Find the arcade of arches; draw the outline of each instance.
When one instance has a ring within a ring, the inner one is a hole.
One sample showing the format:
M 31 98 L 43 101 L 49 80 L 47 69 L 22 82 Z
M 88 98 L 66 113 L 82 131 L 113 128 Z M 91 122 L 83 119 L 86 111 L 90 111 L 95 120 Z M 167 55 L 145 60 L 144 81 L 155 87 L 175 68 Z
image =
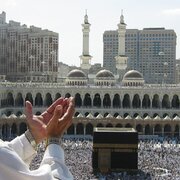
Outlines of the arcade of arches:
M 104 93 L 106 94 L 97 93 L 91 94 L 87 93 L 82 96 L 80 93 L 72 94 L 68 93 L 64 95 L 66 96 L 64 97 L 70 97 L 71 95 L 75 98 L 75 102 L 77 107 L 89 107 L 87 108 L 93 107 L 114 108 L 132 108 L 136 109 L 140 108 L 147 109 L 171 109 L 171 108 L 175 109 L 179 109 L 180 107 L 180 99 L 179 95 L 175 94 L 171 96 L 167 94 L 161 95 L 161 96 L 157 94 L 150 95 L 146 94 L 143 95 L 139 94 L 117 94 L 119 93 L 114 94 Z M 24 94 L 20 93 L 14 94 L 9 92 L 6 97 L 2 98 L 0 103 L 1 107 L 7 107 L 11 106 L 20 107 L 24 106 L 24 101 L 28 100 L 35 106 L 48 106 L 55 100 L 60 97 L 61 97 L 61 93 L 57 93 L 56 92 L 55 97 L 52 97 L 51 93 L 41 94 L 42 93 L 37 93 L 34 95 L 31 93 Z
M 7 109 L 4 113 L 6 117 L 3 117 L 3 112 L 0 118 L 0 136 L 5 138 L 9 137 L 13 137 L 22 134 L 26 129 L 26 123 L 25 119 L 21 118 L 23 112 L 25 101 L 28 100 L 32 103 L 35 109 L 37 109 L 36 114 L 41 114 L 43 108 L 48 106 L 59 97 L 68 97 L 72 96 L 75 97 L 75 103 L 77 111 L 74 118 L 72 126 L 67 130 L 67 134 L 92 134 L 94 127 L 132 127 L 136 129 L 140 134 L 166 135 L 179 136 L 180 132 L 180 119 L 174 119 L 179 116 L 180 100 L 180 94 L 164 94 L 158 95 L 158 93 L 150 94 L 143 94 L 133 93 L 135 94 L 125 93 L 121 94 L 112 92 L 113 93 L 101 93 L 97 92 L 89 93 L 60 93 L 62 92 L 53 94 L 49 92 L 45 93 L 36 92 L 38 93 L 22 93 L 16 91 L 16 93 L 9 92 L 3 97 L 1 97 L 0 105 L 2 109 Z M 150 114 L 152 109 L 157 110 L 166 110 L 164 114 L 160 116 L 158 113 Z M 112 108 L 114 113 L 113 113 L 110 122 L 107 117 Z M 126 112 L 128 109 L 134 112 L 140 110 L 143 114 L 136 113 L 132 114 Z M 92 113 L 93 118 L 89 121 L 88 115 Z M 152 118 L 145 121 L 145 117 L 149 116 L 149 114 Z M 140 120 L 135 120 L 139 115 L 143 118 Z M 16 117 L 9 118 L 13 113 Z M 133 117 L 129 120 L 127 118 L 129 115 Z M 84 117 L 77 117 L 80 113 Z M 118 115 L 122 117 L 122 119 L 117 119 Z M 102 114 L 101 119 L 98 119 L 98 116 Z M 164 120 L 167 116 L 169 119 Z M 80 111 L 83 109 L 85 111 Z M 159 119 L 154 117 L 159 117 Z
M 180 136 L 180 119 L 174 120 L 167 120 L 162 122 L 162 120 L 158 120 L 154 121 L 155 120 L 135 119 L 129 119 L 105 118 L 99 119 L 81 118 L 75 117 L 73 118 L 73 122 L 72 124 L 67 131 L 66 134 L 71 135 L 92 135 L 93 133 L 93 128 L 96 127 L 122 127 L 133 128 L 137 130 L 140 135 L 157 135 L 164 136 L 162 135 L 171 136 Z M 14 117 L 10 118 L 4 117 L 5 118 L 1 118 L 0 127 L 0 137 L 4 139 L 9 138 L 13 138 L 25 132 L 27 128 L 26 122 L 26 118 L 24 117 Z

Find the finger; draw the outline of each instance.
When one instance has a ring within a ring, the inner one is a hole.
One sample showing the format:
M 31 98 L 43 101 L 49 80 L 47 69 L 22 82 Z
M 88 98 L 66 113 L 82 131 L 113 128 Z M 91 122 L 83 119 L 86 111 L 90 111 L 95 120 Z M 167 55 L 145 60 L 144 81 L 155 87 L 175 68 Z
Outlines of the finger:
M 68 108 L 70 103 L 73 103 L 74 105 L 74 98 L 72 97 L 69 98 L 65 100 L 67 100 L 67 104 L 64 108 L 64 114 L 66 112 Z
M 63 110 L 61 105 L 57 105 L 54 112 L 53 116 L 49 122 L 48 125 L 49 127 L 53 126 L 53 125 L 58 123 L 59 117 L 62 116 Z
M 67 130 L 71 125 L 73 121 L 72 122 L 72 118 L 67 124 L 65 129 Z
M 59 117 L 62 116 L 63 110 L 62 105 L 57 105 L 54 112 L 52 119 L 56 119 L 53 121 L 57 121 L 58 122 Z
M 30 101 L 26 101 L 25 106 L 26 104 L 25 109 L 25 110 L 27 118 L 28 121 L 32 119 L 33 118 L 32 105 Z
M 59 129 L 58 127 L 60 135 L 60 136 L 64 134 L 65 130 L 66 132 L 67 130 L 70 126 L 72 124 L 72 120 L 68 121 L 61 121 L 58 123 Z
M 69 103 L 68 98 L 65 98 L 64 100 L 63 113 L 64 114 L 67 110 Z
M 75 111 L 74 104 L 73 102 L 70 102 L 69 106 L 66 113 L 64 115 L 59 121 L 67 121 L 71 120 Z
M 53 114 L 54 111 L 57 105 L 63 105 L 64 104 L 63 101 L 64 103 L 64 98 L 60 97 L 62 98 L 59 98 L 49 107 L 48 108 L 46 111 L 51 114 Z

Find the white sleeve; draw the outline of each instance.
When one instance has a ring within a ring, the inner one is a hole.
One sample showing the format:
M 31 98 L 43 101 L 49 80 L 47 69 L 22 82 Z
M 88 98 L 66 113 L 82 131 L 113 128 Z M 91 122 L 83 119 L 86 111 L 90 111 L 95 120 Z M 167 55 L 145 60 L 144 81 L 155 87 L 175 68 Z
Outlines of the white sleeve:
M 46 164 L 49 164 L 51 167 L 52 172 L 54 177 L 58 179 L 65 180 L 72 180 L 73 178 L 73 177 L 69 170 L 65 164 L 64 157 L 64 152 L 60 145 L 54 144 L 49 144 L 47 148 L 44 155 L 43 159 L 41 163 L 41 167 L 42 166 Z
M 57 179 L 66 180 L 72 180 L 73 178 L 67 167 L 64 163 L 64 153 L 62 149 L 59 145 L 52 144 L 48 146 L 45 152 L 42 162 L 40 166 L 37 170 L 31 171 L 29 170 L 29 166 L 27 166 L 23 160 L 23 159 L 27 159 L 33 154 L 31 151 L 32 149 L 29 151 L 28 147 L 24 147 L 22 146 L 23 142 L 18 148 L 19 140 L 16 143 L 16 139 L 13 143 L 2 145 L 0 147 L 0 180 L 10 179 L 27 180 L 53 180 Z M 22 152 L 24 151 L 22 150 L 27 150 L 27 152 Z M 29 152 L 30 152 L 29 156 L 28 153 Z
M 27 139 L 24 134 L 22 135 L 17 137 L 11 141 L 6 143 L 8 144 L 7 145 L 14 150 L 25 163 L 29 165 L 29 164 L 36 153 L 36 152 L 33 148 L 32 146 Z

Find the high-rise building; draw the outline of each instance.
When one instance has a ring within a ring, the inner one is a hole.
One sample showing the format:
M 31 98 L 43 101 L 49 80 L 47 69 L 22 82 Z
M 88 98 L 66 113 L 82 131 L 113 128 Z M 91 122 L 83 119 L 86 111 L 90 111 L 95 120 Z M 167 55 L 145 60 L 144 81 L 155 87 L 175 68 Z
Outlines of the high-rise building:
M 125 37 L 125 53 L 128 58 L 127 69 L 134 69 L 140 71 L 144 76 L 145 81 L 148 83 L 174 83 L 175 81 L 176 47 L 176 33 L 172 30 L 168 30 L 164 28 L 144 28 L 143 30 L 133 29 L 127 29 Z M 114 73 L 118 73 L 116 66 L 116 62 L 115 58 L 118 54 L 118 30 L 113 31 L 105 31 L 103 35 L 103 42 L 104 46 L 103 51 L 103 66 Z
M 1 62 L 0 70 L 0 74 L 3 74 L 7 76 L 7 80 L 14 81 L 20 80 L 23 81 L 56 81 L 57 77 L 58 63 L 58 33 L 53 32 L 48 30 L 43 30 L 40 28 L 33 26 L 27 27 L 26 25 L 22 25 L 18 22 L 13 21 L 9 21 L 9 23 L 6 23 L 6 15 L 4 11 L 0 16 L 0 64 Z

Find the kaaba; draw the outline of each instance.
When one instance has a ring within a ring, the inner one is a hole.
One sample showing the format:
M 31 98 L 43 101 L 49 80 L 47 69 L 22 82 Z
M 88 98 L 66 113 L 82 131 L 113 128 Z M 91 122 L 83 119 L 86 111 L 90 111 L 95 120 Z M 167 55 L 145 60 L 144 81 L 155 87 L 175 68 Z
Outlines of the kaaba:
M 100 172 L 104 173 L 111 172 L 116 172 L 124 170 L 137 170 L 138 168 L 138 134 L 136 130 L 132 128 L 108 128 L 96 127 L 95 129 L 94 127 L 93 138 L 93 146 L 92 159 L 92 163 L 93 171 L 96 172 Z

